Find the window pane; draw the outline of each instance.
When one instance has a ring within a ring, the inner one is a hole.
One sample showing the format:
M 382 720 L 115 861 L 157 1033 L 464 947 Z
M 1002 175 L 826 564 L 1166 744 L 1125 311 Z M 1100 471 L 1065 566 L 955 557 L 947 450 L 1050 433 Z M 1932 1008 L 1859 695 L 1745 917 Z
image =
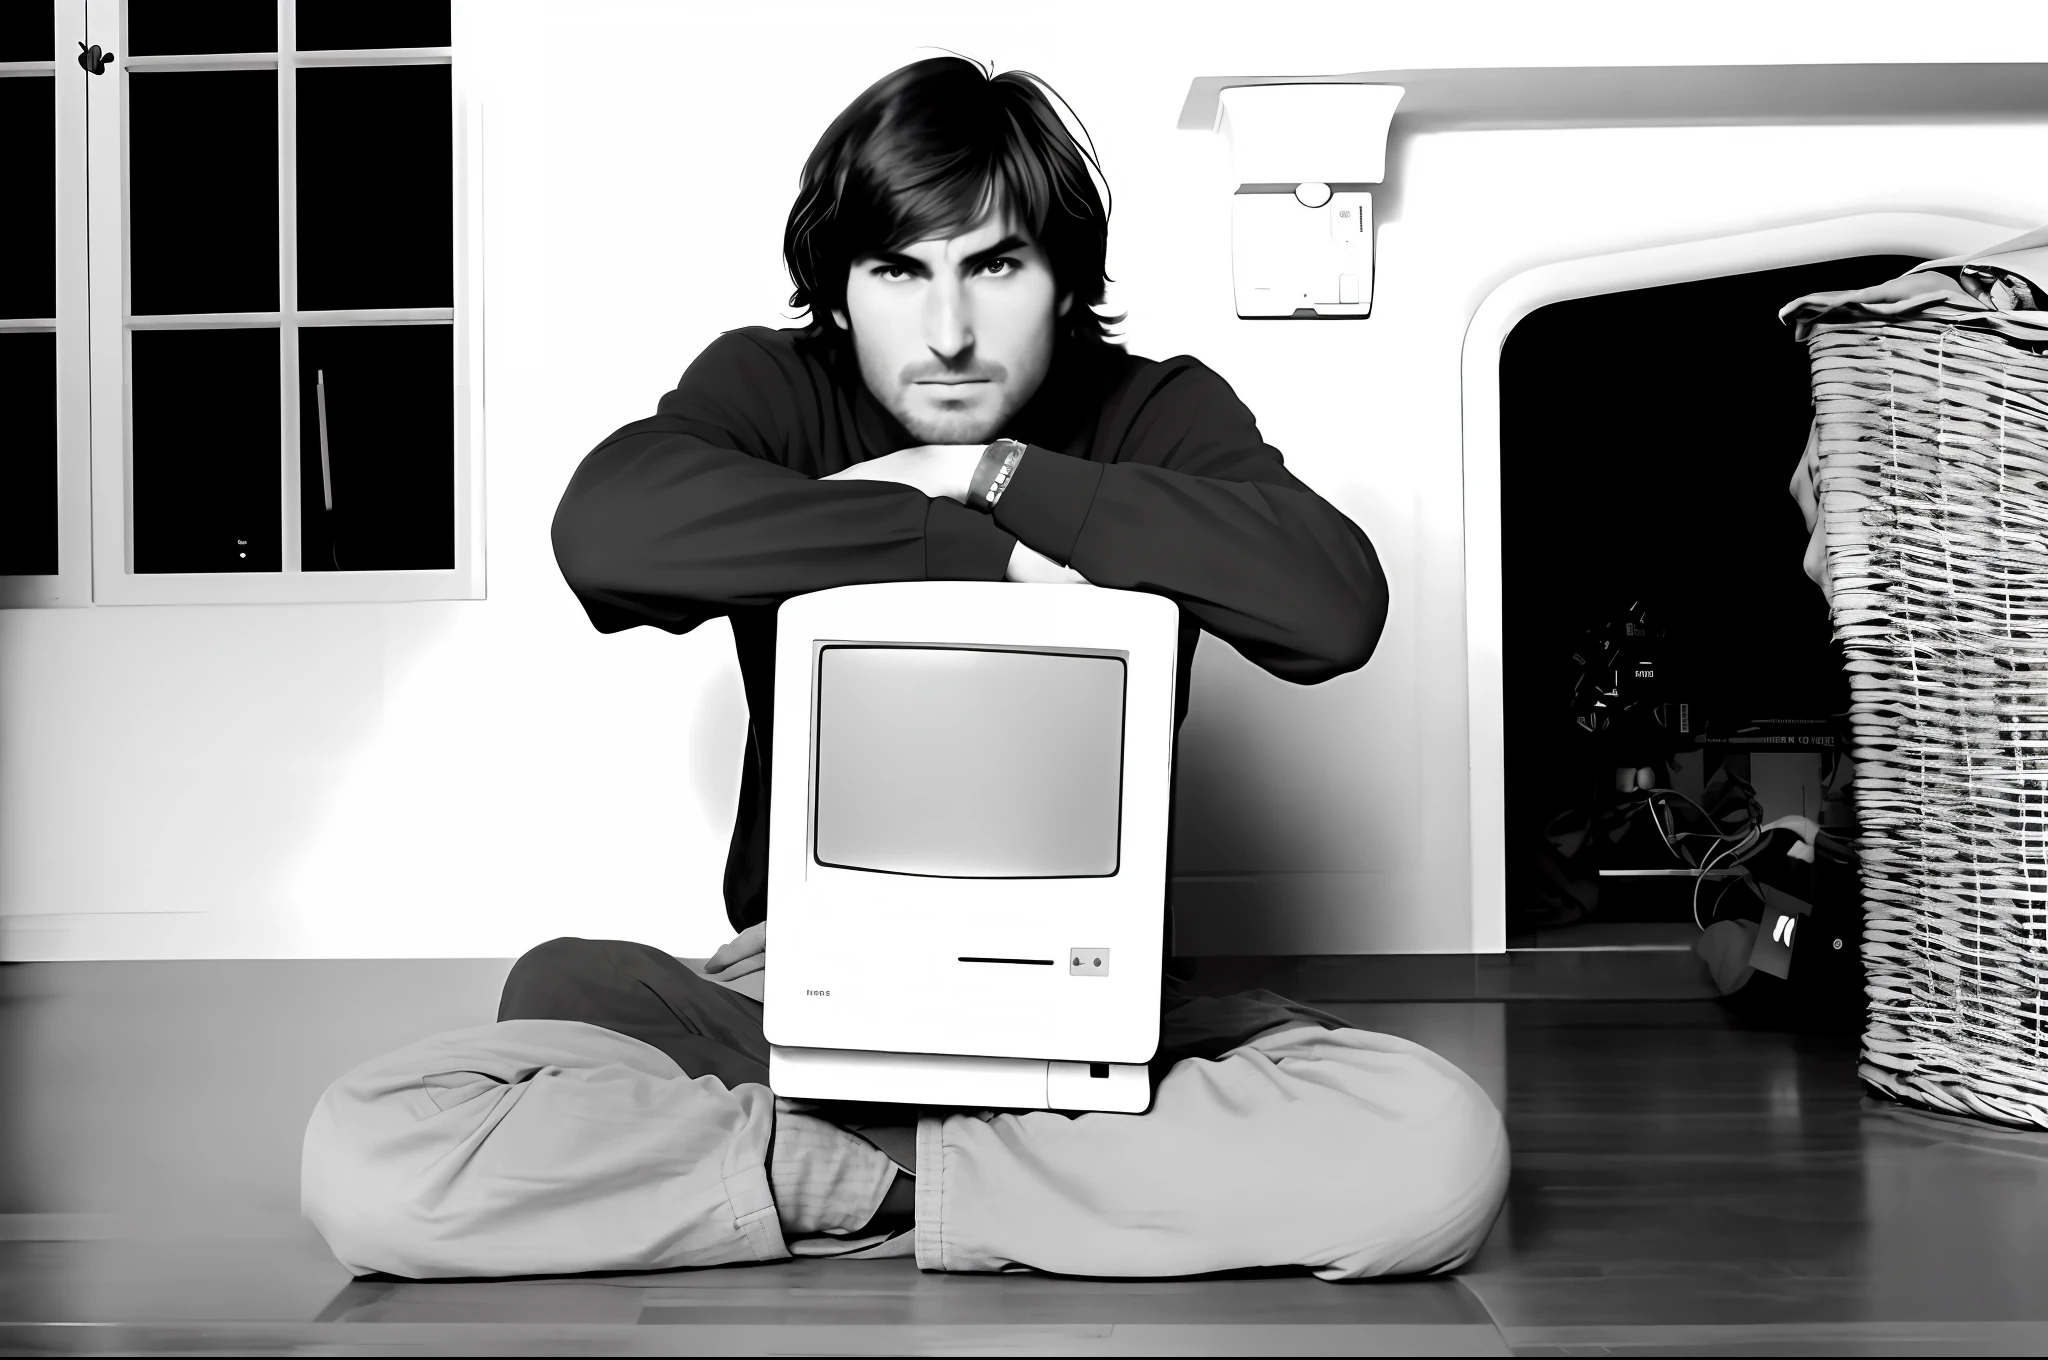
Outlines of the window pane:
M 57 501 L 56 336 L 54 331 L 0 334 L 0 575 L 57 573 L 58 569 Z
M 280 497 L 281 493 L 279 332 L 274 329 L 136 331 L 132 335 L 133 500 L 135 567 L 137 573 L 275 571 L 281 570 Z
M 0 184 L 5 186 L 5 206 L 0 212 L 0 299 L 0 318 L 50 318 L 55 316 L 55 223 L 56 177 L 54 79 L 46 74 L 0 78 L 0 176 Z
M 298 169 L 299 307 L 310 310 L 453 305 L 450 73 L 446 65 L 301 69 L 298 73 Z
M 152 0 L 128 0 L 127 41 L 132 55 L 208 54 L 276 51 L 276 8 L 275 0 Z
M 297 48 L 302 51 L 404 47 L 445 47 L 450 45 L 450 7 L 446 0 L 296 0 Z
M 278 310 L 278 228 L 276 71 L 183 72 L 130 72 L 129 76 L 130 216 L 131 297 L 134 314 Z
M 454 435 L 452 326 L 442 325 L 308 327 L 300 330 L 301 420 L 300 480 L 303 571 L 449 569 L 454 566 Z M 321 415 L 324 395 L 327 460 L 323 477 Z
M 0 62 L 51 61 L 54 55 L 54 7 L 46 0 L 39 3 L 0 3 Z

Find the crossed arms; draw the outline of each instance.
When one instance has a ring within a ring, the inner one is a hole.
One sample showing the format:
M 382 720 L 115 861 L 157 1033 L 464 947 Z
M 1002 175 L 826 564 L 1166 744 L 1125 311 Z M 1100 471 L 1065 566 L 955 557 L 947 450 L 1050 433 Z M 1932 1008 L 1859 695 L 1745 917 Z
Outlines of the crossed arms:
M 1361 667 L 1376 648 L 1388 611 L 1387 583 L 1372 545 L 1356 525 L 1290 474 L 1225 382 L 1190 358 L 1150 365 L 1105 403 L 1090 437 L 1115 457 L 1105 463 L 1032 446 L 991 517 L 963 505 L 966 456 L 913 448 L 862 461 L 841 447 L 839 397 L 785 347 L 738 330 L 709 345 L 654 417 L 625 427 L 582 460 L 552 524 L 557 561 L 596 627 L 606 633 L 646 623 L 678 633 L 735 610 L 770 608 L 790 596 L 847 584 L 930 579 L 1082 580 L 1106 588 L 1147 590 L 1175 600 L 1187 618 L 1280 679 L 1313 684 Z
M 930 497 L 945 497 L 963 505 L 967 502 L 972 474 L 985 451 L 986 445 L 921 445 L 854 464 L 820 480 L 845 480 L 886 481 L 915 488 Z M 1092 584 L 1077 571 L 1057 563 L 1019 540 L 1012 550 L 1006 566 L 1004 580 L 1015 583 Z

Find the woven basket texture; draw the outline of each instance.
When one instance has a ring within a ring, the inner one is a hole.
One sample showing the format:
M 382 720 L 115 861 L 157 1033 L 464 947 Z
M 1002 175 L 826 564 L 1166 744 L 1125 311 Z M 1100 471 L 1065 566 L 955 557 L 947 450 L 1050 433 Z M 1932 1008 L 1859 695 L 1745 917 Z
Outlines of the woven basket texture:
M 2048 1128 L 2048 626 L 2048 312 L 1983 313 L 1938 306 L 1913 316 L 1813 324 L 1808 337 L 1818 433 L 1818 496 L 1833 592 L 1832 621 L 1849 673 L 1869 1010 L 1859 1072 L 1871 1084 L 1910 1103 L 2012 1125 Z

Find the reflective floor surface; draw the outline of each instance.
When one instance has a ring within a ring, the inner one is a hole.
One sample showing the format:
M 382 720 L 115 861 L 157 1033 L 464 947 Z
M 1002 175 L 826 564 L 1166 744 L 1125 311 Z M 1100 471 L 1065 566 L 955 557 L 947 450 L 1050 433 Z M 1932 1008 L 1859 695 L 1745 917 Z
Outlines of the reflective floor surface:
M 909 1262 L 804 1262 L 706 1271 L 474 1283 L 351 1280 L 295 1215 L 297 1139 L 318 1090 L 353 1063 L 416 1036 L 487 1017 L 507 960 L 19 965 L 0 968 L 0 1076 L 9 1091 L 0 1141 L 0 1348 L 10 1353 L 1313 1354 L 2048 1354 L 2048 1137 L 1932 1115 L 1868 1098 L 1854 1077 L 1854 1039 L 1745 1030 L 1709 1001 L 1327 1002 L 1354 1023 L 1421 1041 L 1465 1067 L 1504 1106 L 1515 1148 L 1510 1200 L 1479 1260 L 1451 1279 L 1333 1285 L 1288 1272 L 1146 1282 L 920 1274 Z

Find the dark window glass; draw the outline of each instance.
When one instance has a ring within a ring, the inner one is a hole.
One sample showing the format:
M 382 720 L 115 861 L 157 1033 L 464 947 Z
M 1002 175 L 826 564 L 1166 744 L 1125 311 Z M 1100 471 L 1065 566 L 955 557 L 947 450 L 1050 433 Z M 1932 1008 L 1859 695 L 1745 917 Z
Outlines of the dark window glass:
M 55 315 L 55 220 L 56 180 L 54 81 L 50 75 L 0 77 L 0 178 L 8 200 L 0 218 L 0 318 L 49 318 Z
M 276 71 L 130 73 L 129 94 L 131 302 L 135 314 L 270 311 L 278 309 Z
M 297 46 L 300 51 L 410 47 L 446 47 L 451 44 L 450 7 L 446 0 L 298 0 L 296 7 Z
M 302 571 L 448 569 L 454 566 L 454 435 L 452 326 L 440 325 L 306 327 L 300 331 Z M 321 411 L 324 403 L 326 463 L 323 470 Z
M 16 1 L 0 5 L 0 62 L 50 61 L 54 56 L 54 7 L 45 0 L 41 3 L 22 3 Z
M 0 575 L 57 573 L 58 567 L 57 504 L 56 335 L 52 331 L 0 334 Z
M 281 570 L 280 497 L 281 493 L 279 332 L 274 329 L 142 330 L 132 333 L 132 391 L 134 568 L 139 573 L 269 571 Z
M 299 307 L 312 310 L 453 305 L 450 73 L 446 65 L 300 69 L 298 73 L 298 165 Z
M 277 7 L 272 0 L 128 0 L 126 39 L 131 55 L 216 54 L 276 51 Z

